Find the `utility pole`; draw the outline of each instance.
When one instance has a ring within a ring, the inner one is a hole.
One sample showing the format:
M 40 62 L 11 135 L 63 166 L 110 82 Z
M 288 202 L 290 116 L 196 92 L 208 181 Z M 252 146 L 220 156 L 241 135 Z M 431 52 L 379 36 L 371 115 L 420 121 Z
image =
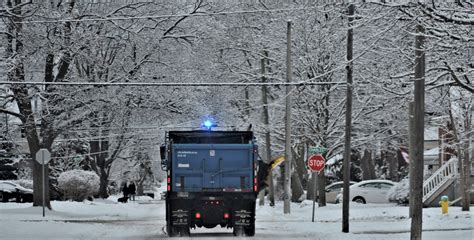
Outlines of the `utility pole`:
M 415 68 L 414 74 L 415 78 L 414 101 L 414 117 L 413 126 L 415 130 L 413 148 L 413 159 L 409 161 L 413 166 L 412 168 L 413 186 L 411 186 L 411 191 L 413 203 L 410 205 L 412 214 L 411 229 L 411 240 L 417 240 L 422 239 L 422 210 L 423 204 L 422 200 L 423 194 L 423 175 L 424 161 L 423 157 L 424 141 L 424 101 L 425 69 L 424 37 L 424 29 L 420 24 L 416 27 L 415 50 Z
M 352 30 L 354 14 L 355 6 L 352 4 L 350 4 L 348 10 L 348 23 L 347 52 L 347 64 L 346 68 L 347 72 L 347 83 L 346 98 L 345 131 L 345 146 L 344 150 L 343 171 L 343 210 L 342 214 L 343 219 L 342 232 L 349 233 L 349 194 L 350 168 L 351 146 L 351 125 L 352 103 L 352 77 L 353 65 L 352 61 L 353 55 L 353 28 Z
M 291 187 L 291 171 L 292 164 L 291 139 L 291 129 L 290 125 L 291 121 L 291 96 L 290 98 L 291 90 L 291 86 L 287 84 L 286 89 L 286 99 L 285 136 L 285 167 L 284 190 L 284 213 L 289 215 L 290 211 Z M 291 26 L 292 22 L 288 20 L 287 25 L 287 60 L 286 64 L 287 69 L 286 74 L 288 84 L 291 82 Z
M 262 88 L 262 92 L 263 114 L 263 120 L 265 128 L 265 141 L 266 163 L 269 164 L 272 162 L 271 152 L 270 131 L 269 119 L 268 104 L 267 92 L 268 90 L 267 86 L 263 85 Z M 268 179 L 269 183 L 269 196 L 270 206 L 274 206 L 275 202 L 274 201 L 274 191 L 272 171 L 271 166 L 270 167 Z M 268 56 L 268 52 L 264 51 L 265 58 L 261 59 L 261 65 L 262 83 L 264 83 L 268 80 L 265 76 L 265 65 L 266 57 Z
M 5 113 L 5 119 L 6 133 L 5 138 L 6 140 L 9 135 L 9 125 L 8 114 Z
M 409 161 L 410 159 L 409 168 L 409 188 L 411 193 L 412 191 L 413 193 L 415 184 L 414 179 L 415 179 L 414 175 L 416 172 L 414 168 L 415 165 L 413 164 L 414 154 L 415 144 L 414 146 L 415 140 L 414 115 L 415 115 L 414 104 L 413 100 L 410 103 L 409 101 L 409 125 L 408 123 L 409 129 L 408 128 L 409 138 Z M 409 199 L 409 218 L 412 219 L 413 217 L 413 205 L 415 201 L 413 197 L 414 197 L 414 194 L 410 194 Z
M 472 117 L 466 116 L 464 121 L 466 136 L 463 146 L 462 145 L 463 151 L 463 156 L 461 156 L 463 166 L 461 170 L 463 174 L 461 175 L 463 186 L 461 187 L 462 191 L 462 201 L 461 205 L 462 207 L 462 211 L 470 211 L 471 198 L 470 196 L 472 183 L 471 182 L 471 159 L 474 157 L 470 153 L 470 142 L 472 139 L 473 134 L 471 128 L 472 130 Z M 472 102 L 468 107 L 466 113 L 471 113 L 473 109 L 472 108 Z
M 245 116 L 247 123 L 250 122 L 250 98 L 249 94 L 250 95 L 248 87 L 246 87 L 244 88 L 245 100 Z

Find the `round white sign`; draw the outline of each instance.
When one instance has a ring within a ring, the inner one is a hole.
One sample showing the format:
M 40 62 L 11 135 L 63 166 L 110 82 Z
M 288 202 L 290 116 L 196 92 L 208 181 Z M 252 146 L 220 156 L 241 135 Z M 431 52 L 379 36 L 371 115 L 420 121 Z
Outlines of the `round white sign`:
M 51 157 L 51 155 L 47 148 L 41 148 L 36 154 L 36 161 L 41 164 L 46 164 L 50 161 Z

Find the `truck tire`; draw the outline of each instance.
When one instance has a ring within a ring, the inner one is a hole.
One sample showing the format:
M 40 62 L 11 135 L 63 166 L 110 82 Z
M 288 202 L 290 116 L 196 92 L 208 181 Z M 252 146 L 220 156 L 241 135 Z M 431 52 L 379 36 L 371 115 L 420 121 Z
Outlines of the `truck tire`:
M 8 200 L 8 194 L 4 193 L 5 192 L 0 192 L 0 202 L 8 202 L 9 198 Z
M 166 229 L 167 235 L 170 237 L 174 237 L 174 230 L 170 223 L 168 222 L 167 221 Z
M 170 237 L 174 237 L 175 235 L 175 230 L 173 226 L 172 225 L 170 214 L 171 209 L 170 204 L 167 200 L 166 203 L 166 231 L 168 236 Z
M 233 230 L 233 235 L 236 236 L 244 236 L 245 231 L 244 228 L 245 227 L 234 227 Z
M 252 223 L 251 225 L 245 228 L 245 235 L 248 236 L 254 236 L 255 234 L 255 223 Z
M 172 227 L 172 231 L 171 231 L 173 234 L 169 236 L 187 237 L 191 236 L 190 235 L 190 228 L 186 226 L 184 227 Z

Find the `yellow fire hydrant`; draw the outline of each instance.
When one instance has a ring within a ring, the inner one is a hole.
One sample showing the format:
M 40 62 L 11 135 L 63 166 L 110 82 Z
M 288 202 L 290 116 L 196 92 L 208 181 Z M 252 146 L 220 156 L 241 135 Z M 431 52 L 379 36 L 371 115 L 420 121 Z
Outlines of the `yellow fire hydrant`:
M 449 203 L 449 199 L 448 196 L 445 195 L 441 197 L 441 201 L 439 203 L 441 207 L 442 211 L 442 214 L 448 214 Z

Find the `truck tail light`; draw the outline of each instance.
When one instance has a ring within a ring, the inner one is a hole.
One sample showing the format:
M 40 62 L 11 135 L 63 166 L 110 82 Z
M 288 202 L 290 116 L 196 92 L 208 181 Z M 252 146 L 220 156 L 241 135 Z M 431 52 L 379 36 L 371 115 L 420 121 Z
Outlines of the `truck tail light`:
M 224 219 L 229 219 L 230 215 L 228 213 L 224 213 Z
M 195 218 L 197 219 L 201 219 L 201 214 L 199 212 L 195 214 Z
M 257 185 L 258 187 L 257 183 L 257 179 L 258 178 L 254 177 L 254 190 L 256 193 L 258 189 Z
M 169 176 L 167 179 L 167 191 L 171 191 L 171 179 Z

